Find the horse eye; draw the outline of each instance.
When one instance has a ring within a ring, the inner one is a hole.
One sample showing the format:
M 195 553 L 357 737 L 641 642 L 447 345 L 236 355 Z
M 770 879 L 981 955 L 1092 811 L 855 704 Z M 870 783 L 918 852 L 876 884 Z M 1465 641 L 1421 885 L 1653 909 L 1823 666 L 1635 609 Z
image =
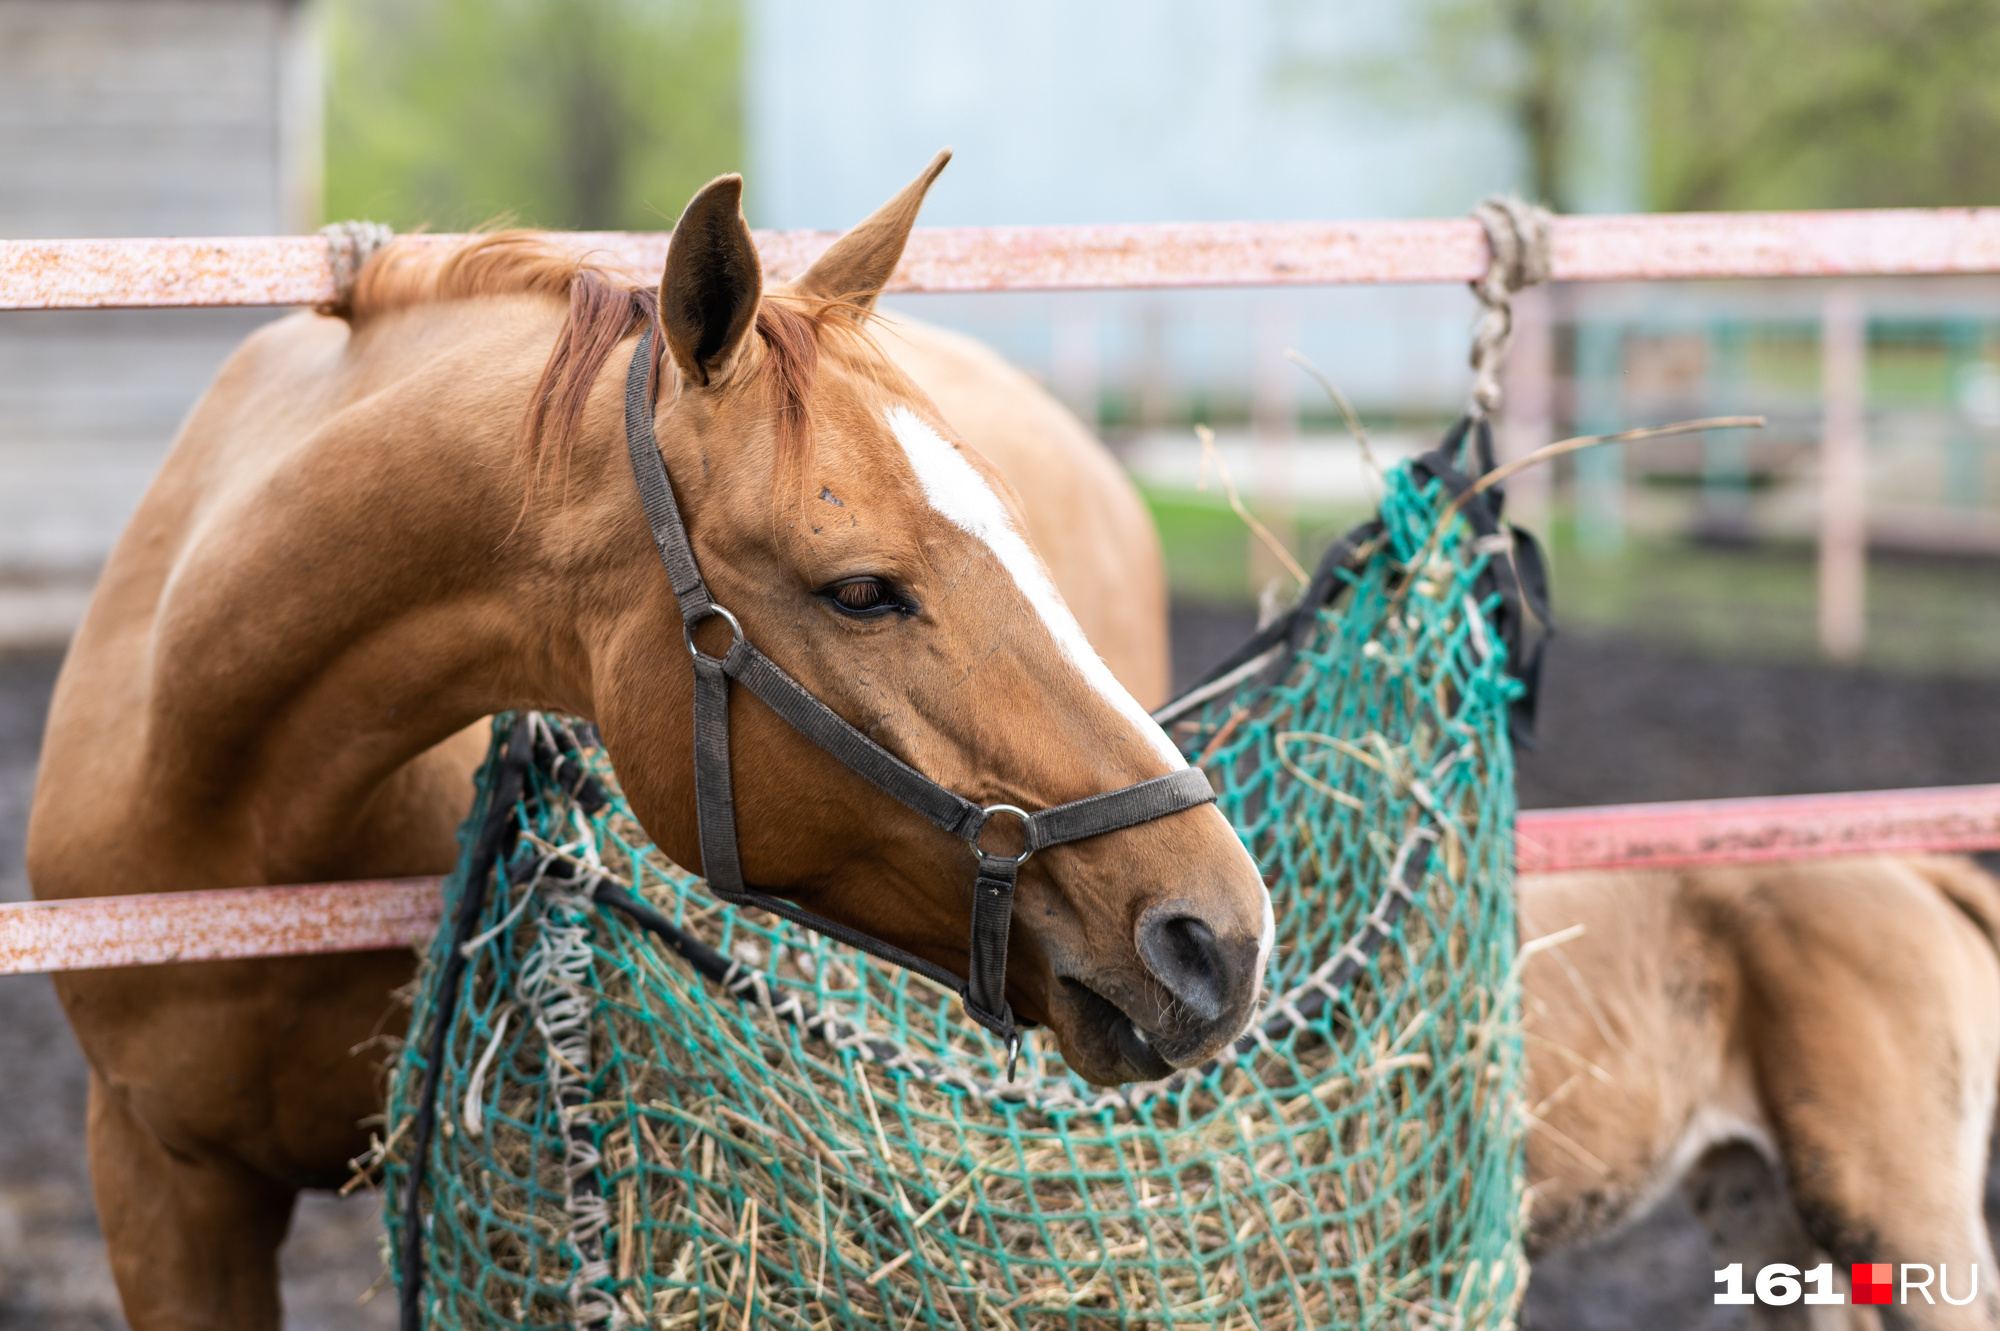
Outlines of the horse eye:
M 868 577 L 847 580 L 830 589 L 832 597 L 841 609 L 854 613 L 863 613 L 891 608 L 896 604 L 888 585 L 881 579 Z

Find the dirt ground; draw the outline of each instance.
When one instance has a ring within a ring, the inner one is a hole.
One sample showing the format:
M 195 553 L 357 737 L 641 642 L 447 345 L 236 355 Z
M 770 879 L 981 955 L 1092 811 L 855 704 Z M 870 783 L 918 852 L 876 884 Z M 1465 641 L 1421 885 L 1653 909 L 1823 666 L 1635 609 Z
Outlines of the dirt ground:
M 1540 748 L 1521 760 L 1520 799 L 1526 807 L 1664 799 L 2000 781 L 2000 682 L 1720 663 L 1671 656 L 1627 642 L 1570 636 L 1552 647 L 1545 679 Z M 0 1330 L 95 1331 L 122 1326 L 90 1199 L 81 1138 L 85 1070 L 44 977 L 0 977 L 0 1326 Z M 1743 1324 L 1737 1310 L 1714 1308 L 1707 1245 L 1677 1201 L 1609 1241 L 1556 1255 L 1537 1266 L 1525 1320 L 1536 1331 L 1714 1331 Z M 315 1331 L 393 1327 L 393 1300 L 384 1294 L 359 1304 L 379 1274 L 380 1228 L 373 1199 L 312 1198 L 303 1203 L 284 1255 L 288 1325 Z M 0 654 L 0 900 L 26 899 L 21 842 L 43 715 L 58 661 L 52 652 Z M 1176 666 L 1183 680 L 1227 650 L 1248 627 L 1245 612 L 1182 606 L 1176 615 Z

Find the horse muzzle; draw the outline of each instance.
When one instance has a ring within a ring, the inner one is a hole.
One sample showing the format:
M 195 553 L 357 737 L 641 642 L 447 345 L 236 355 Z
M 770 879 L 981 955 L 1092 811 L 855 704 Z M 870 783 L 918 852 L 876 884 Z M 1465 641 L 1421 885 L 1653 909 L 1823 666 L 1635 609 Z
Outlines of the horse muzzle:
M 1067 1010 L 1054 1022 L 1072 1068 L 1099 1084 L 1158 1079 L 1214 1056 L 1245 1031 L 1255 1012 L 1266 951 L 1261 936 L 1221 931 L 1181 901 L 1156 904 L 1142 914 L 1133 932 L 1137 965 L 1062 977 L 1060 1005 Z

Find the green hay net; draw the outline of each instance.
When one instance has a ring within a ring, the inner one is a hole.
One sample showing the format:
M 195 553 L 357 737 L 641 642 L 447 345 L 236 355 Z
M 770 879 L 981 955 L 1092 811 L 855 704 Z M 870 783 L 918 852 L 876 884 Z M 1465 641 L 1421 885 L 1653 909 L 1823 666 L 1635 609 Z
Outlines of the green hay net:
M 1267 873 L 1279 929 L 1260 1036 L 1214 1064 L 1159 1084 L 1105 1091 L 1068 1073 L 1044 1032 L 1030 1032 L 1018 1082 L 1004 1081 L 1004 1053 L 930 983 L 794 928 L 721 906 L 644 839 L 588 729 L 535 717 L 541 739 L 591 770 L 613 798 L 591 817 L 541 768 L 514 811 L 521 837 L 488 893 L 445 1041 L 423 1209 L 426 1325 L 469 1328 L 564 1325 L 680 1327 L 1497 1326 L 1510 1324 L 1525 1282 L 1521 1252 L 1509 703 L 1518 695 L 1475 581 L 1487 557 L 1461 518 L 1435 534 L 1445 497 L 1403 467 L 1387 475 L 1381 532 L 1339 575 L 1344 583 L 1279 679 L 1226 684 L 1170 727 Z M 589 897 L 591 883 L 623 885 L 737 964 L 728 988 L 699 977 L 655 937 Z M 421 1040 L 411 1039 L 394 1069 L 382 1147 L 393 1244 L 402 1243 L 411 1118 L 424 1076 Z M 411 1030 L 429 1031 L 449 941 L 442 930 L 424 970 Z M 464 888 L 465 859 L 446 890 L 448 919 Z M 484 817 L 492 758 L 464 842 Z

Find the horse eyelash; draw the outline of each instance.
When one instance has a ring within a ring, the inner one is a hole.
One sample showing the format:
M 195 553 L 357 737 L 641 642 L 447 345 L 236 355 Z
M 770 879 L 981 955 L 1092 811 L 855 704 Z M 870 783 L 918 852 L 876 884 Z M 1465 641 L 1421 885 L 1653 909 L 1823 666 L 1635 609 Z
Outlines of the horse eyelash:
M 883 578 L 866 577 L 849 579 L 822 590 L 820 594 L 845 613 L 859 617 L 888 613 L 911 614 L 915 608 L 894 584 Z M 880 588 L 881 596 L 871 604 L 859 605 L 850 602 L 846 596 L 848 590 L 872 585 Z

